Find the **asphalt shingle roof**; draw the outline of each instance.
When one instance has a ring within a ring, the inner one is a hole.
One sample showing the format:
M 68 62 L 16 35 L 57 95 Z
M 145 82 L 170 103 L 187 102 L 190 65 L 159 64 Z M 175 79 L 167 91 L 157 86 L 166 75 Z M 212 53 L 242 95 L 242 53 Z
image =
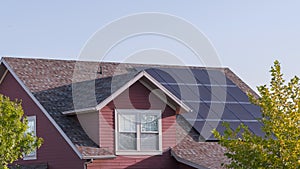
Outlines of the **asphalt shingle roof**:
M 89 138 L 82 128 L 76 116 L 67 116 L 62 114 L 62 112 L 74 110 L 74 104 L 73 95 L 80 95 L 80 100 L 76 100 L 76 109 L 94 107 L 108 97 L 119 88 L 130 80 L 141 71 L 145 69 L 153 76 L 156 76 L 152 69 L 155 68 L 166 71 L 170 70 L 177 74 L 181 69 L 200 70 L 215 72 L 216 76 L 226 76 L 226 82 L 236 86 L 245 93 L 249 92 L 256 97 L 258 97 L 256 93 L 231 71 L 227 68 L 213 68 L 178 66 L 147 65 L 135 64 L 124 64 L 104 62 L 91 62 L 44 59 L 35 59 L 15 58 L 5 57 L 4 59 L 10 66 L 16 74 L 42 105 L 71 140 L 75 144 L 82 154 L 87 155 L 104 155 L 113 154 L 113 152 L 108 152 L 104 147 L 100 147 Z M 216 143 L 199 142 L 193 139 L 187 139 L 178 144 L 172 151 L 176 156 L 207 167 L 215 167 L 210 165 L 216 164 L 216 160 L 227 162 L 223 155 L 224 149 Z M 166 79 L 159 74 L 156 79 L 176 96 L 176 91 L 171 91 L 175 89 L 170 87 L 170 80 L 165 83 L 159 80 L 159 78 Z M 95 87 L 94 93 L 85 93 L 87 87 Z M 74 93 L 71 89 L 76 87 L 78 93 Z M 90 98 L 94 94 L 95 97 Z M 194 110 L 197 112 L 201 110 Z

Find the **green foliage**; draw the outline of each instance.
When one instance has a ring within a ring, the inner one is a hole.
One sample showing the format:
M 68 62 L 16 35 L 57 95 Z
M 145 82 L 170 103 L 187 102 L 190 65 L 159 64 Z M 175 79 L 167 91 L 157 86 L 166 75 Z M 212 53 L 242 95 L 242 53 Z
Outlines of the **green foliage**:
M 249 94 L 249 97 L 251 102 L 261 107 L 262 117 L 260 120 L 264 125 L 262 129 L 265 133 L 264 138 L 254 135 L 246 126 L 241 124 L 234 132 L 227 123 L 223 125 L 227 128 L 223 136 L 215 130 L 213 132 L 216 138 L 220 140 L 218 143 L 227 148 L 228 152 L 224 155 L 231 159 L 231 163 L 225 166 L 228 168 L 242 168 L 246 169 L 261 168 L 300 168 L 300 139 L 299 141 L 300 133 L 300 87 L 298 76 L 293 78 L 286 84 L 281 73 L 280 63 L 276 60 L 270 70 L 272 78 L 269 89 L 266 85 L 258 87 L 258 90 L 261 96 L 260 98 L 255 98 Z M 240 133 L 240 138 L 238 133 Z
M 24 154 L 28 154 L 37 148 L 41 146 L 43 139 L 33 136 L 31 132 L 26 134 L 27 126 L 28 121 L 27 121 L 26 117 L 23 117 L 24 112 L 23 111 L 20 101 L 16 100 L 11 102 L 10 99 L 0 94 L 0 164 L 0 169 L 7 168 L 7 165 L 15 161 L 20 158 L 22 158 Z

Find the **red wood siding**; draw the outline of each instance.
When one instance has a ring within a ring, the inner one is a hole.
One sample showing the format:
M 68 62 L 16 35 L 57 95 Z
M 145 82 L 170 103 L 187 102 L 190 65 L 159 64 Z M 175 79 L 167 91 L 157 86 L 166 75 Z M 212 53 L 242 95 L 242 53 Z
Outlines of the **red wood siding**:
M 44 142 L 40 149 L 38 149 L 37 154 L 37 160 L 25 160 L 27 161 L 20 160 L 16 163 L 21 164 L 27 164 L 48 163 L 48 169 L 82 169 L 83 167 L 84 161 L 79 159 L 79 158 L 53 125 L 23 89 L 13 77 L 9 72 L 0 86 L 0 93 L 10 97 L 12 100 L 16 98 L 22 99 L 22 105 L 26 116 L 30 116 L 35 115 L 37 124 L 37 135 L 43 138 Z
M 114 130 L 114 109 L 158 109 L 163 110 L 162 117 L 162 146 L 164 151 L 163 155 L 153 156 L 118 156 L 114 159 L 100 160 L 94 160 L 93 163 L 89 164 L 89 169 L 104 168 L 106 169 L 111 168 L 154 168 L 178 168 L 179 164 L 175 160 L 169 153 L 169 148 L 175 146 L 176 142 L 176 118 L 175 111 L 168 106 L 167 106 L 157 97 L 151 94 L 151 91 L 149 90 L 139 82 L 137 82 L 110 103 L 99 112 L 100 124 L 100 146 L 105 147 L 114 152 L 114 147 L 115 143 L 114 139 L 115 135 Z

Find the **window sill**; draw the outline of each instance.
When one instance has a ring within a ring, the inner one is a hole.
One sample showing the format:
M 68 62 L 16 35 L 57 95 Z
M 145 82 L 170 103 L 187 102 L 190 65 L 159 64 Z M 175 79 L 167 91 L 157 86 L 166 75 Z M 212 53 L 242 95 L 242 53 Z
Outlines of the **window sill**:
M 162 155 L 162 151 L 119 151 L 115 153 L 117 154 L 115 155 L 142 155 L 140 156 L 145 155 L 145 156 L 152 155 Z
M 27 157 L 23 157 L 23 160 L 36 160 L 38 158 L 35 156 L 29 156 Z

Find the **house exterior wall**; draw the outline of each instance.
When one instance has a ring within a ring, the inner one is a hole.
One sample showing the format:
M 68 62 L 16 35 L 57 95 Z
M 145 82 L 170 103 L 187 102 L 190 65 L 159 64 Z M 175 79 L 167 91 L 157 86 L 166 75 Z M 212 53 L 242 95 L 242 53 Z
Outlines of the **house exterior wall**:
M 157 109 L 162 110 L 162 146 L 163 154 L 154 156 L 117 156 L 116 158 L 112 159 L 95 160 L 90 164 L 88 166 L 89 169 L 104 168 L 102 169 L 115 168 L 113 169 L 122 168 L 180 168 L 188 166 L 181 165 L 172 157 L 171 157 L 169 149 L 176 145 L 176 115 L 175 111 L 168 106 L 157 97 L 151 93 L 152 92 L 139 82 L 137 82 L 125 91 L 106 106 L 100 110 L 99 114 L 100 126 L 100 146 L 103 147 L 108 148 L 109 151 L 115 152 L 115 134 L 114 130 L 115 126 L 114 121 L 114 109 Z
M 83 169 L 84 161 L 80 159 L 77 155 L 48 119 L 34 102 L 27 94 L 25 91 L 12 75 L 9 72 L 5 77 L 3 81 L 0 85 L 0 93 L 8 96 L 12 101 L 16 98 L 22 100 L 22 105 L 24 112 L 26 116 L 36 116 L 36 128 L 37 136 L 44 138 L 44 142 L 42 145 L 37 151 L 37 160 L 20 160 L 15 163 L 20 164 L 34 164 L 47 163 L 49 169 L 62 169 L 66 168 L 79 169 Z

